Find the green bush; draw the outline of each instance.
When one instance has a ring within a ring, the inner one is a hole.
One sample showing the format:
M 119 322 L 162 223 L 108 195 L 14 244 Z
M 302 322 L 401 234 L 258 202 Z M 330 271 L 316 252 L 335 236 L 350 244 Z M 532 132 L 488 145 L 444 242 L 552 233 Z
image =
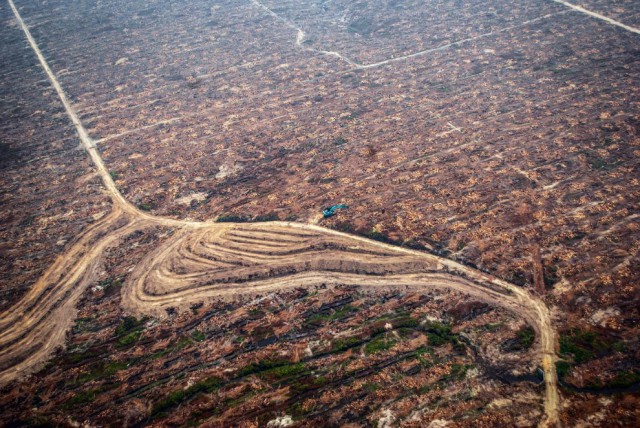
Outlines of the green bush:
M 556 364 L 556 372 L 559 379 L 562 379 L 567 376 L 570 372 L 571 368 L 571 364 L 565 361 L 557 361 Z
M 118 326 L 115 331 L 115 335 L 118 336 L 124 334 L 140 327 L 143 321 L 144 320 L 138 320 L 132 316 L 126 316 Z
M 517 336 L 519 342 L 521 346 L 525 349 L 529 349 L 533 345 L 535 338 L 535 332 L 531 326 L 527 326 L 518 331 Z
M 430 322 L 425 324 L 423 328 L 426 332 L 429 340 L 429 344 L 433 346 L 441 346 L 449 342 L 457 342 L 457 340 L 451 332 L 451 328 L 449 325 L 437 322 Z

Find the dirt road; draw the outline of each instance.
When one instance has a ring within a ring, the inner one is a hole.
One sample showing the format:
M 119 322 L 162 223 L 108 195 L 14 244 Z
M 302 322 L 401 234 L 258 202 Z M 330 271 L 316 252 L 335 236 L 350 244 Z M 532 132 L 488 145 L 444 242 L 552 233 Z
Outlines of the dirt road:
M 352 284 L 373 289 L 402 288 L 421 291 L 437 288 L 447 288 L 466 293 L 494 305 L 503 307 L 523 317 L 537 332 L 537 348 L 545 376 L 546 391 L 544 399 L 545 418 L 540 425 L 558 425 L 558 395 L 555 368 L 555 335 L 548 308 L 539 298 L 518 287 L 452 261 L 417 251 L 393 246 L 309 224 L 278 222 L 251 224 L 226 224 L 186 221 L 157 217 L 140 211 L 120 194 L 89 135 L 20 15 L 13 1 L 8 0 L 17 21 L 60 98 L 113 202 L 112 213 L 85 231 L 45 273 L 19 303 L 0 315 L 0 384 L 4 384 L 36 369 L 47 360 L 54 349 L 64 344 L 64 338 L 75 317 L 75 305 L 86 288 L 95 281 L 106 248 L 117 245 L 129 233 L 155 226 L 165 226 L 178 229 L 173 238 L 148 255 L 134 270 L 123 290 L 123 304 L 133 313 L 165 315 L 167 307 L 185 307 L 194 302 L 324 284 Z

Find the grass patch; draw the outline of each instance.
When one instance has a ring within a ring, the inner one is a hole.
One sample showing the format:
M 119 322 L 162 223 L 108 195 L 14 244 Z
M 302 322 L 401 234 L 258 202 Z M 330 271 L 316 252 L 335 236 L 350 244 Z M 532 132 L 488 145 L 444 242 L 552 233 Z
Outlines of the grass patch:
M 432 348 L 420 347 L 422 348 L 417 349 L 416 352 L 416 358 L 420 364 L 421 365 L 426 369 L 431 368 L 434 364 L 432 360 L 425 357 L 425 354 L 428 354 L 432 359 L 433 357 L 434 352 Z
M 249 222 L 250 220 L 248 217 L 244 216 L 237 215 L 231 214 L 221 214 L 216 220 L 216 222 L 229 222 L 240 223 Z
M 275 221 L 279 221 L 280 219 L 276 213 L 269 213 L 267 214 L 255 216 L 252 220 L 254 222 L 264 222 Z
M 445 324 L 436 322 L 430 322 L 424 325 L 424 329 L 427 333 L 429 344 L 436 347 L 441 346 L 451 341 L 454 337 L 451 332 L 451 327 Z
M 448 343 L 452 343 L 454 350 L 459 352 L 463 351 L 465 348 L 464 344 L 460 341 L 457 334 L 452 333 L 450 325 L 437 322 L 429 322 L 422 326 L 422 329 L 426 332 L 428 339 L 430 345 L 435 347 L 442 346 Z
M 515 339 L 510 339 L 506 341 L 501 344 L 501 349 L 506 352 L 521 351 L 529 349 L 533 344 L 535 340 L 535 332 L 532 327 L 526 326 L 517 331 Z
M 296 394 L 300 394 L 306 392 L 317 389 L 329 383 L 330 381 L 327 377 L 321 376 L 315 377 L 311 376 L 307 376 L 291 384 L 291 391 Z
M 96 351 L 90 350 L 86 350 L 85 352 L 79 353 L 71 352 L 66 355 L 66 359 L 71 363 L 74 364 L 79 363 L 87 359 L 95 357 L 99 355 L 100 354 Z

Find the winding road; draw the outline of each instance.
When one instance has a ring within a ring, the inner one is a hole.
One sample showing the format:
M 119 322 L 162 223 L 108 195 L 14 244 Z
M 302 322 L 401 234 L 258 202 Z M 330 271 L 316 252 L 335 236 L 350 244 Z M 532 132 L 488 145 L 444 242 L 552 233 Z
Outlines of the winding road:
M 95 283 L 106 249 L 117 245 L 132 232 L 158 226 L 172 227 L 176 230 L 173 237 L 150 253 L 135 268 L 123 289 L 123 304 L 128 311 L 138 314 L 166 315 L 166 308 L 183 306 L 202 301 L 323 284 L 351 284 L 373 289 L 398 288 L 420 291 L 445 288 L 465 293 L 479 300 L 505 308 L 526 320 L 537 332 L 536 348 L 544 373 L 545 389 L 543 426 L 557 426 L 559 401 L 555 368 L 555 333 L 548 308 L 542 300 L 521 288 L 458 263 L 429 254 L 390 245 L 310 224 L 287 222 L 272 222 L 245 224 L 198 222 L 158 217 L 141 211 L 126 200 L 116 187 L 97 149 L 35 41 L 12 0 L 8 0 L 17 21 L 64 106 L 113 203 L 112 212 L 82 233 L 33 286 L 20 302 L 0 315 L 0 386 L 38 369 L 48 359 L 55 348 L 64 345 L 65 334 L 75 319 L 77 301 L 90 284 Z

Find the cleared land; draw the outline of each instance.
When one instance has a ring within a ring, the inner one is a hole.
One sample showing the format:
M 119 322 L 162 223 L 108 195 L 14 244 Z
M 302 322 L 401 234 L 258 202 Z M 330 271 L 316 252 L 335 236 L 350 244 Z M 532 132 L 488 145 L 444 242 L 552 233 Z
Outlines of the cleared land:
M 534 353 L 544 372 L 544 425 L 559 424 L 556 334 L 547 303 L 581 307 L 571 317 L 593 319 L 599 309 L 604 319 L 638 291 L 630 285 L 637 273 L 637 177 L 637 101 L 629 89 L 637 87 L 637 43 L 634 27 L 558 2 L 476 2 L 461 10 L 445 2 L 435 4 L 433 31 L 425 35 L 412 23 L 411 8 L 395 10 L 394 20 L 384 20 L 386 12 L 355 2 L 327 9 L 312 1 L 280 6 L 266 2 L 226 2 L 212 7 L 204 2 L 131 4 L 115 1 L 107 13 L 84 14 L 92 5 L 53 1 L 48 10 L 62 19 L 51 19 L 34 4 L 8 3 L 98 173 L 113 208 L 76 235 L 45 273 L 0 315 L 0 381 L 6 384 L 43 366 L 71 329 L 78 304 L 102 276 L 108 256 L 138 235 L 165 229 L 163 237 L 128 269 L 120 303 L 132 315 L 161 319 L 206 304 L 305 288 L 352 286 L 385 293 L 395 289 L 420 295 L 445 288 L 457 296 L 504 309 L 528 322 L 535 334 Z M 427 249 L 480 266 L 484 272 L 446 258 L 302 222 L 218 223 L 206 220 L 230 212 L 229 218 L 312 219 L 320 206 L 339 201 L 351 203 L 351 224 L 344 213 L 326 223 L 334 228 Z M 635 312 L 629 311 L 618 325 L 622 338 L 632 335 Z M 529 282 L 553 293 L 546 302 L 520 286 Z M 388 43 L 386 28 L 398 28 L 405 43 Z M 561 338 L 562 358 L 583 358 Z M 357 7 L 366 19 L 341 21 L 337 13 L 354 14 Z M 160 22 L 177 26 L 160 34 L 150 31 Z M 124 339 L 137 339 L 141 335 L 136 322 Z M 614 294 L 594 286 L 616 287 Z
M 534 327 L 540 338 L 539 345 L 546 385 L 545 410 L 548 424 L 556 424 L 558 419 L 558 399 L 554 361 L 554 334 L 545 304 L 517 287 L 488 277 L 469 268 L 414 251 L 396 249 L 389 245 L 371 242 L 314 226 L 267 223 L 257 228 L 245 227 L 238 230 L 248 233 L 247 240 L 236 239 L 230 249 L 221 245 L 204 254 L 196 255 L 187 250 L 193 246 L 210 246 L 212 241 L 203 237 L 207 233 L 214 237 L 222 235 L 223 226 L 158 218 L 143 213 L 129 204 L 120 194 L 83 126 L 13 3 L 9 0 L 16 17 L 53 85 L 114 202 L 115 210 L 98 225 L 85 233 L 81 241 L 62 257 L 29 292 L 23 300 L 1 315 L 0 323 L 2 346 L 3 382 L 10 380 L 41 363 L 61 341 L 72 320 L 73 308 L 83 288 L 93 281 L 103 251 L 117 239 L 147 225 L 175 226 L 205 228 L 205 234 L 196 231 L 195 236 L 170 242 L 139 267 L 141 279 L 134 276 L 132 290 L 125 290 L 125 303 L 137 312 L 149 313 L 164 302 L 187 304 L 210 298 L 247 293 L 261 293 L 288 287 L 288 283 L 295 287 L 316 285 L 330 281 L 345 284 L 378 287 L 403 285 L 414 288 L 447 287 L 468 293 L 494 304 L 507 307 L 527 319 Z M 173 257 L 168 266 L 175 270 L 176 262 L 185 264 L 186 278 L 181 278 L 161 273 L 163 264 Z M 406 274 L 402 271 L 440 269 L 445 266 L 455 267 L 457 275 Z M 245 279 L 262 275 L 269 279 L 245 284 L 235 282 L 224 269 L 218 274 L 221 265 L 229 268 L 233 274 Z M 350 246 L 349 240 L 368 243 L 372 248 L 383 247 L 388 253 L 377 254 L 380 260 L 376 263 L 372 256 L 376 251 Z M 397 262 L 399 274 L 374 281 L 363 274 L 387 274 Z M 460 275 L 497 285 L 505 289 L 503 293 L 464 279 Z M 322 255 L 304 253 L 311 244 L 327 248 Z M 160 287 L 160 293 L 148 293 L 146 277 L 155 276 L 149 287 Z M 208 285 L 217 277 L 224 283 L 224 291 Z M 256 270 L 238 268 L 257 261 L 264 265 Z M 168 275 L 172 287 L 186 287 L 182 290 L 166 290 Z M 341 237 L 342 241 L 323 238 L 321 234 Z M 413 257 L 394 257 L 393 253 L 410 253 Z M 274 247 L 288 255 L 283 261 Z M 332 271 L 354 271 L 358 274 L 339 274 Z M 297 231 L 313 230 L 318 233 L 306 235 Z M 309 275 L 296 275 L 297 271 L 309 271 Z M 274 275 L 274 271 L 282 273 L 288 279 Z M 288 242 L 281 239 L 288 234 L 292 239 Z M 280 237 L 270 241 L 265 235 Z M 424 258 L 432 262 L 424 266 Z M 345 258 L 344 250 L 352 254 Z M 124 223 L 122 228 L 113 227 Z

